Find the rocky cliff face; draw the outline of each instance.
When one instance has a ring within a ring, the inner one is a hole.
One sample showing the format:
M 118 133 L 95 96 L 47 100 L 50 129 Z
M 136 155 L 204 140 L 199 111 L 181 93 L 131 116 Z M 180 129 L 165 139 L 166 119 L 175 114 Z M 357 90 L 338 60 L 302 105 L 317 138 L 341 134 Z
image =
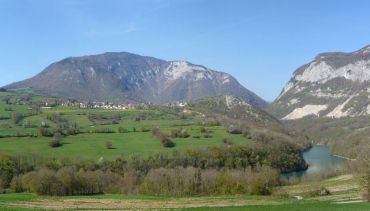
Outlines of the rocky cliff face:
M 336 52 L 319 54 L 313 61 L 299 68 L 294 72 L 293 76 L 284 88 L 278 98 L 269 106 L 269 111 L 279 118 L 285 120 L 299 119 L 307 116 L 339 118 L 341 117 L 367 115 L 370 113 L 370 45 L 357 51 L 349 53 Z
M 252 105 L 260 107 L 264 107 L 268 104 L 259 97 L 239 84 L 237 80 L 229 74 L 212 70 L 200 65 L 195 65 L 185 61 L 166 61 L 150 57 L 141 56 L 129 53 L 105 53 L 105 54 L 89 56 L 68 58 L 50 65 L 44 71 L 32 78 L 6 86 L 7 89 L 24 89 L 39 94 L 58 97 L 97 101 L 125 101 L 163 103 L 178 101 L 187 101 L 205 97 L 215 96 L 228 94 L 239 97 Z

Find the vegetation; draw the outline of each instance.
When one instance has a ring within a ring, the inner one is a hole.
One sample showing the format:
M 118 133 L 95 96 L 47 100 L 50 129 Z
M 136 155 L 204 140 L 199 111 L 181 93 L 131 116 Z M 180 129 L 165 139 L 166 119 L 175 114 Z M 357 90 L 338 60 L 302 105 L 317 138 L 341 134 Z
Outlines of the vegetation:
M 15 93 L 5 92 L 0 94 L 0 98 L 7 96 L 0 103 L 0 159 L 0 190 L 10 197 L 27 196 L 35 197 L 89 195 L 89 198 L 97 197 L 101 194 L 119 194 L 112 197 L 150 197 L 154 195 L 170 197 L 221 197 L 225 195 L 252 197 L 251 195 L 270 195 L 268 199 L 281 200 L 289 202 L 293 199 L 285 198 L 286 184 L 296 184 L 292 181 L 288 182 L 279 174 L 306 169 L 307 165 L 302 156 L 302 152 L 310 146 L 309 139 L 285 128 L 275 119 L 260 112 L 257 119 L 249 115 L 253 111 L 243 107 L 228 108 L 221 113 L 217 105 L 225 106 L 219 100 L 216 104 L 211 101 L 192 104 L 185 108 L 153 106 L 148 109 L 117 111 L 60 107 L 59 99 L 48 99 L 53 108 L 39 109 L 45 98 L 31 95 L 23 96 Z M 322 197 L 325 189 L 333 197 L 336 193 L 326 183 L 304 192 L 303 197 Z M 241 112 L 248 112 L 248 115 L 234 117 Z
M 356 158 L 362 150 L 363 148 L 367 148 L 368 142 L 368 138 L 370 134 L 369 126 L 370 122 L 368 116 L 362 116 L 358 117 L 346 117 L 337 119 L 327 118 L 306 118 L 298 120 L 290 121 L 285 121 L 285 125 L 289 128 L 291 128 L 307 137 L 311 140 L 317 143 L 325 144 L 329 145 L 331 149 L 334 154 L 338 154 L 350 158 Z
M 54 148 L 59 147 L 63 146 L 62 145 L 61 141 L 62 137 L 63 136 L 59 133 L 55 133 L 52 140 L 49 142 L 49 146 Z
M 360 187 L 356 187 L 357 178 L 349 175 L 341 176 L 317 182 L 312 182 L 301 184 L 277 187 L 274 194 L 269 196 L 251 195 L 237 195 L 205 196 L 199 195 L 190 197 L 186 196 L 166 197 L 160 196 L 111 194 L 82 196 L 49 197 L 30 193 L 16 193 L 0 194 L 0 199 L 1 207 L 6 210 L 27 210 L 27 208 L 31 208 L 39 210 L 46 209 L 79 209 L 94 210 L 109 209 L 114 210 L 129 206 L 132 209 L 138 210 L 155 209 L 162 209 L 177 210 L 180 206 L 182 210 L 278 210 L 331 210 L 370 210 L 370 204 L 358 201 L 361 197 L 362 193 Z M 319 190 L 322 186 L 330 191 L 331 195 L 308 194 L 315 190 Z M 298 196 L 303 198 L 298 200 Z

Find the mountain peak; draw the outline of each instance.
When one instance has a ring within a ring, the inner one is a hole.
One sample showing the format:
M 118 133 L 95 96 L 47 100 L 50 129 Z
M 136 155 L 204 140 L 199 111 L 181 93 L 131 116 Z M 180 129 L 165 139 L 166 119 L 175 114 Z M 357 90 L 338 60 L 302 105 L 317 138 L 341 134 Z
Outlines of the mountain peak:
M 337 52 L 320 54 L 311 62 L 302 66 L 295 71 L 291 79 L 284 88 L 280 95 L 271 106 L 270 110 L 278 117 L 286 120 L 295 119 L 311 116 L 337 118 L 349 116 L 356 116 L 370 114 L 370 45 L 350 53 Z
M 126 101 L 164 103 L 179 101 L 187 101 L 207 97 L 228 94 L 237 96 L 251 104 L 260 107 L 264 107 L 267 103 L 259 97 L 239 84 L 235 78 L 226 73 L 214 71 L 200 65 L 195 65 L 187 61 L 167 61 L 146 56 L 142 56 L 125 52 L 108 52 L 103 54 L 78 57 L 70 57 L 50 65 L 39 74 L 32 78 L 6 86 L 9 89 L 24 89 L 26 88 L 35 93 L 50 96 L 83 100 L 102 101 L 117 101 L 122 102 Z

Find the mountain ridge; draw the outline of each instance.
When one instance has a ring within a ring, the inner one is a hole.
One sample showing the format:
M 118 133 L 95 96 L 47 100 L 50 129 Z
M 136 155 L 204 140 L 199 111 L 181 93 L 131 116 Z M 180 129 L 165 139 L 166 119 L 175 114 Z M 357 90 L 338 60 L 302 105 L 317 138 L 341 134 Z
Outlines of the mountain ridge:
M 280 119 L 287 120 L 299 119 L 310 116 L 313 117 L 323 117 L 336 118 L 366 115 L 370 114 L 370 44 L 356 51 L 347 53 L 345 52 L 338 52 L 320 53 L 310 62 L 303 65 L 293 72 L 293 75 L 274 102 L 270 106 L 268 110 Z
M 42 95 L 76 99 L 83 100 L 106 100 L 115 101 L 152 102 L 157 104 L 178 101 L 185 101 L 221 95 L 234 95 L 255 106 L 262 107 L 266 107 L 267 102 L 241 85 L 234 77 L 227 73 L 213 70 L 201 65 L 197 65 L 183 60 L 168 61 L 148 56 L 142 56 L 126 52 L 108 52 L 101 54 L 76 57 L 68 57 L 57 62 L 52 63 L 41 72 L 34 77 L 7 85 L 5 88 L 10 89 L 26 89 Z

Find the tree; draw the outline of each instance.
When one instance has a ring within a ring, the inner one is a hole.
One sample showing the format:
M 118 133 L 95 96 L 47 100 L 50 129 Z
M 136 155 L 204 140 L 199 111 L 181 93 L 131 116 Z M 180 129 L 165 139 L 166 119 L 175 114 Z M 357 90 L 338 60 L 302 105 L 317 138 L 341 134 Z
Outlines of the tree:
M 10 104 L 11 98 L 10 96 L 4 96 L 2 99 L 2 101 L 6 104 Z
M 113 149 L 113 146 L 111 141 L 106 141 L 105 143 L 105 147 L 108 149 Z
M 0 187 L 4 188 L 8 188 L 10 184 L 14 174 L 16 170 L 15 168 L 15 164 L 11 157 L 5 155 L 1 155 L 0 158 Z
M 18 112 L 13 112 L 15 113 L 12 113 L 11 117 L 12 121 L 14 124 L 18 124 L 22 118 L 22 114 Z
M 53 139 L 49 142 L 49 146 L 54 148 L 59 147 L 63 146 L 62 145 L 61 141 L 62 137 L 63 136 L 59 133 L 54 133 Z
M 361 185 L 365 188 L 366 192 L 364 196 L 366 201 L 370 202 L 370 147 L 363 147 L 363 148 L 360 153 L 359 153 L 355 163 L 357 165 L 352 165 L 356 168 L 354 169 L 360 177 L 360 181 Z

